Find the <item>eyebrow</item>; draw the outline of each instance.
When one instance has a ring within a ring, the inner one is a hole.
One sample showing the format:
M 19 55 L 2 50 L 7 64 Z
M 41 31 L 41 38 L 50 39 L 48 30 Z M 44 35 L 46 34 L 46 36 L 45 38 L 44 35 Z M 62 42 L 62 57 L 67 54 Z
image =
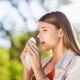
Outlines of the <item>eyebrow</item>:
M 40 28 L 48 28 L 44 26 L 43 26 Z M 39 26 L 38 29 L 39 31 Z

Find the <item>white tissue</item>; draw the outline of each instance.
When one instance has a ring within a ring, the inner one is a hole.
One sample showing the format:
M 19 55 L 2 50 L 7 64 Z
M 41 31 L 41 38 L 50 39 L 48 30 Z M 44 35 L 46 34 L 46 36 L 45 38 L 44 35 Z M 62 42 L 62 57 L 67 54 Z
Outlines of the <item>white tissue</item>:
M 29 54 L 28 52 L 25 58 L 27 67 L 28 67 L 28 70 L 32 69 L 31 68 L 31 63 Z M 34 41 L 32 42 L 36 43 L 36 41 L 32 36 L 29 40 Z

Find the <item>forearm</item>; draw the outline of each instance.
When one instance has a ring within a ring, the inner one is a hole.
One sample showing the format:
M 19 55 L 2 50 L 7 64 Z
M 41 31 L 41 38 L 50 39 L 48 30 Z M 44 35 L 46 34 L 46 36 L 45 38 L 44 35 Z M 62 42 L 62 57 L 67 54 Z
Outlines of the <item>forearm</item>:
M 27 71 L 29 70 L 25 69 L 24 68 L 23 79 L 24 80 L 31 80 L 31 78 L 32 74 Z
M 46 76 L 42 68 L 40 69 L 35 69 L 34 72 L 36 79 L 37 80 L 42 80 L 46 78 Z

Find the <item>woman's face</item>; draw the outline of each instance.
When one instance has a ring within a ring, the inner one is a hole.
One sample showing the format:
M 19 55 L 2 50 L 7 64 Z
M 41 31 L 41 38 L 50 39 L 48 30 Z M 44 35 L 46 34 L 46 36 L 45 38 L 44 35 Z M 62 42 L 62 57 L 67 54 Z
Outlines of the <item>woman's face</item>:
M 37 36 L 39 38 L 40 44 L 42 47 L 42 49 L 46 51 L 51 49 L 56 48 L 59 42 L 59 29 L 56 28 L 56 26 L 48 23 L 39 21 L 38 29 L 39 33 Z

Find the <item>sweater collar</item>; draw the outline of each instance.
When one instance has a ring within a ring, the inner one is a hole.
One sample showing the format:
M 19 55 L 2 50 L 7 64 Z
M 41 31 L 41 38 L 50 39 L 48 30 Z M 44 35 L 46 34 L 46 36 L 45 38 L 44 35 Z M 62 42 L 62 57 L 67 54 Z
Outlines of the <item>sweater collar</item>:
M 70 48 L 69 51 L 68 49 L 60 60 L 55 67 L 55 68 L 59 69 L 63 71 L 68 65 L 71 61 L 76 55 L 75 51 L 74 53 Z

